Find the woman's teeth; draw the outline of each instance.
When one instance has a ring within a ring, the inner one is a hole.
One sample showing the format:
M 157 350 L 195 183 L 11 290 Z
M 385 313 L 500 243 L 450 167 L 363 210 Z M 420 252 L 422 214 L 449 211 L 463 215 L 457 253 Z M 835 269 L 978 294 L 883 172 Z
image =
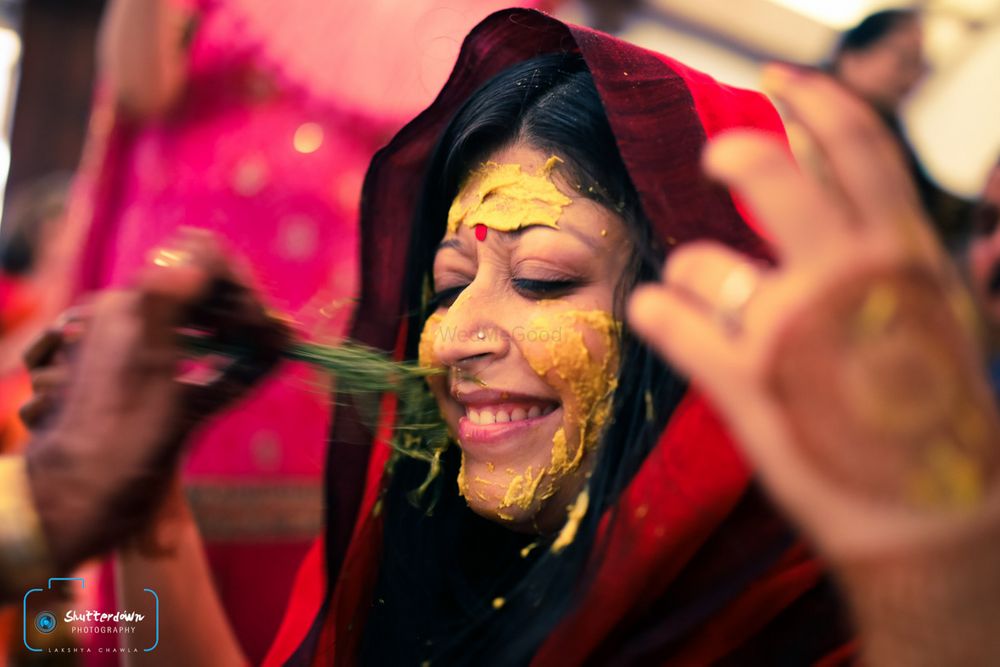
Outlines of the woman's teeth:
M 533 405 L 529 407 L 497 408 L 482 407 L 478 408 L 467 407 L 467 416 L 472 423 L 486 425 L 498 423 L 506 423 L 536 418 L 551 413 L 557 406 L 550 404 L 545 405 Z

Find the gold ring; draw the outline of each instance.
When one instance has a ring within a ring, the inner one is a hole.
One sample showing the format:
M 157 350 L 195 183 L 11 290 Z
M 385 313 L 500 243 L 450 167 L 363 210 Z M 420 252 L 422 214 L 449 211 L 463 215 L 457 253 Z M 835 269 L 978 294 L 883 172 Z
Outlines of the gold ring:
M 171 249 L 162 247 L 153 251 L 150 258 L 150 262 L 157 266 L 165 268 L 181 265 L 190 262 L 192 258 L 191 253 L 183 250 Z
M 742 265 L 732 269 L 726 277 L 719 289 L 718 297 L 716 305 L 716 318 L 724 328 L 737 331 L 742 329 L 743 314 L 748 304 L 760 285 L 760 275 L 756 270 L 748 266 Z

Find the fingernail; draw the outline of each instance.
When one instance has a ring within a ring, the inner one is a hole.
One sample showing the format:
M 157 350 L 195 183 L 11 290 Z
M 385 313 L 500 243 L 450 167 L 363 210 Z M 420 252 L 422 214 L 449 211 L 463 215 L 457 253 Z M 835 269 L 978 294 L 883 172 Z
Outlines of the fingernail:
M 81 339 L 85 331 L 84 323 L 78 320 L 73 320 L 65 323 L 61 328 L 63 339 L 66 344 L 71 344 Z

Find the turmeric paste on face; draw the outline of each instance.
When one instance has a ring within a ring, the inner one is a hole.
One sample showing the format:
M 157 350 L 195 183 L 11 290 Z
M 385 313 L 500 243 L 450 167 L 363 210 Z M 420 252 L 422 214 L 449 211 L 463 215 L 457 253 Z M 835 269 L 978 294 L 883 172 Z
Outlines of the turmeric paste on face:
M 511 480 L 498 510 L 515 506 L 528 510 L 536 502 L 549 498 L 558 491 L 558 482 L 579 469 L 586 451 L 595 448 L 611 411 L 611 398 L 617 385 L 618 353 L 617 335 L 620 325 L 608 312 L 596 310 L 590 311 L 572 310 L 535 317 L 528 326 L 535 330 L 562 331 L 565 337 L 560 343 L 550 339 L 545 345 L 525 348 L 526 361 L 539 376 L 551 383 L 553 378 L 546 376 L 553 372 L 565 385 L 563 423 L 553 436 L 550 464 L 548 468 L 536 473 L 531 467 Z M 585 343 L 584 334 L 589 331 L 599 339 L 597 356 Z M 572 443 L 567 436 L 566 426 L 575 424 L 580 438 Z M 543 477 L 548 481 L 545 485 L 541 484 Z
M 473 228 L 480 225 L 499 231 L 508 232 L 535 225 L 556 228 L 563 209 L 573 201 L 558 189 L 551 178 L 552 169 L 562 160 L 553 155 L 536 174 L 525 173 L 519 164 L 501 164 L 489 161 L 473 173 L 451 205 L 448 215 L 447 228 L 450 233 L 456 232 L 461 224 Z
M 427 368 L 440 365 L 434 354 L 434 345 L 441 323 L 444 319 L 444 315 L 440 313 L 434 313 L 429 316 L 424 325 L 418 345 L 418 364 L 422 367 Z
M 507 470 L 510 480 L 496 510 L 496 516 L 502 520 L 512 520 L 506 508 L 530 509 L 559 492 L 561 481 L 577 472 L 583 463 L 585 453 L 595 447 L 611 412 L 611 398 L 617 384 L 619 323 L 607 311 L 555 310 L 532 319 L 528 329 L 564 332 L 560 339 L 523 347 L 525 358 L 532 370 L 550 384 L 559 383 L 562 400 L 563 422 L 553 436 L 550 463 L 541 470 L 529 465 L 524 471 Z M 450 207 L 447 223 L 448 233 L 456 233 L 461 226 L 475 228 L 479 225 L 501 232 L 509 232 L 532 226 L 545 226 L 556 229 L 564 208 L 572 203 L 572 199 L 559 190 L 551 178 L 552 171 L 561 160 L 553 155 L 536 173 L 526 173 L 520 165 L 487 162 L 471 174 Z M 436 364 L 433 353 L 434 338 L 444 316 L 435 313 L 427 322 L 421 337 L 419 355 L 421 365 Z M 471 491 L 463 454 L 458 479 L 459 492 L 469 500 Z M 585 511 L 586 499 L 576 504 L 577 512 Z M 562 541 L 572 540 L 572 535 L 566 534 Z

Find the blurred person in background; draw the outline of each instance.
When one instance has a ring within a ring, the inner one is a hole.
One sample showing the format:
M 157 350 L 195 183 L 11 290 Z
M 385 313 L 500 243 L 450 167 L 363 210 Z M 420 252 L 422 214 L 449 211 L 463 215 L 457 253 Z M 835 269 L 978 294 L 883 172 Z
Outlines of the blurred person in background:
M 65 208 L 70 178 L 69 174 L 55 173 L 20 186 L 10 194 L 5 213 L 4 234 L 0 249 L 0 456 L 20 453 L 27 439 L 28 432 L 19 415 L 19 410 L 30 398 L 32 391 L 31 379 L 23 361 L 24 353 L 41 332 L 52 323 L 66 302 L 65 290 L 70 281 L 73 250 L 65 230 Z M 4 664 L 4 654 L 12 661 L 20 648 L 21 618 L 16 609 L 0 610 L 0 664 Z M 60 631 L 59 641 L 65 644 L 74 641 Z
M 65 208 L 70 178 L 68 174 L 53 174 L 20 187 L 11 194 L 7 207 L 3 242 L 0 246 L 0 373 L 0 453 L 18 451 L 27 433 L 17 416 L 18 410 L 30 394 L 30 383 L 22 357 L 31 342 L 49 325 L 64 306 L 67 296 L 64 291 L 70 280 L 73 251 L 66 243 L 65 224 Z
M 336 339 L 349 316 L 357 288 L 357 206 L 362 178 L 371 155 L 409 115 L 428 102 L 450 67 L 460 34 L 490 10 L 510 3 L 497 1 L 328 3 L 309 0 L 281 3 L 252 0 L 112 0 L 107 7 L 98 44 L 99 78 L 90 138 L 73 196 L 86 232 L 76 288 L 80 293 L 128 284 L 149 253 L 184 224 L 213 231 L 243 258 L 270 308 L 305 320 L 318 335 Z M 216 586 L 249 659 L 259 659 L 276 626 L 295 567 L 321 524 L 320 474 L 329 419 L 329 397 L 315 387 L 323 382 L 304 368 L 286 365 L 240 411 L 207 425 L 185 464 L 186 493 L 203 534 Z M 110 605 L 109 577 L 103 577 L 106 603 Z
M 996 392 L 1000 397 L 1000 160 L 991 170 L 981 197 L 972 211 L 970 237 L 964 260 L 968 276 L 985 322 L 990 360 L 990 375 Z
M 924 77 L 927 71 L 920 14 L 912 9 L 889 9 L 872 14 L 842 35 L 835 49 L 829 70 L 839 81 L 874 108 L 896 140 L 904 154 L 924 206 L 941 240 L 949 249 L 954 250 L 967 234 L 971 203 L 942 189 L 927 172 L 906 136 L 899 114 L 906 99 Z
M 111 0 L 107 5 L 98 41 L 98 79 L 90 132 L 74 194 L 86 230 L 75 288 L 79 294 L 128 284 L 150 250 L 184 224 L 213 230 L 245 256 L 271 307 L 298 314 L 317 296 L 332 304 L 354 297 L 356 280 L 354 207 L 344 193 L 356 180 L 382 135 L 380 126 L 345 112 L 280 78 L 236 24 L 235 3 L 161 0 Z M 213 580 L 233 621 L 235 634 L 251 659 L 259 658 L 276 626 L 293 571 L 319 527 L 322 447 L 329 419 L 328 399 L 308 386 L 318 381 L 301 368 L 286 367 L 242 410 L 206 427 L 185 465 L 186 491 L 202 529 Z M 115 607 L 111 565 L 101 569 L 99 609 Z M 94 635 L 94 646 L 114 646 L 116 638 Z

